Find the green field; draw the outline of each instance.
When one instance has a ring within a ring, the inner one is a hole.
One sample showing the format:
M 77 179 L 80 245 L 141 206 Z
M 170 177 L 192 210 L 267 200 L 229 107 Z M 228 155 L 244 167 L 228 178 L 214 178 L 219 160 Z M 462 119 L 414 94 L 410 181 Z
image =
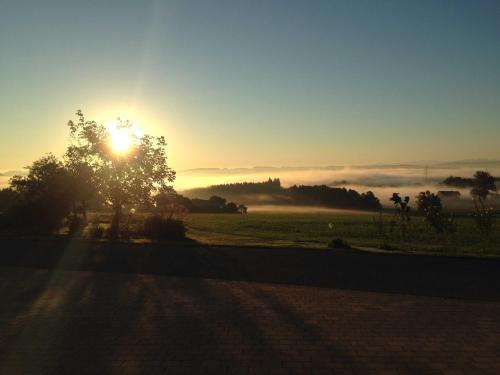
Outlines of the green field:
M 190 214 L 185 219 L 188 229 L 188 237 L 205 244 L 222 245 L 308 247 L 323 248 L 334 238 L 341 238 L 352 246 L 376 248 L 384 247 L 397 251 L 404 251 L 459 254 L 483 254 L 500 255 L 500 226 L 497 219 L 494 231 L 489 239 L 482 238 L 476 228 L 473 219 L 469 217 L 456 218 L 456 232 L 452 235 L 438 235 L 421 217 L 413 216 L 405 234 L 401 230 L 393 214 L 384 214 L 382 227 L 378 213 L 327 212 L 250 212 L 246 215 L 228 214 Z M 391 225 L 391 221 L 396 223 Z

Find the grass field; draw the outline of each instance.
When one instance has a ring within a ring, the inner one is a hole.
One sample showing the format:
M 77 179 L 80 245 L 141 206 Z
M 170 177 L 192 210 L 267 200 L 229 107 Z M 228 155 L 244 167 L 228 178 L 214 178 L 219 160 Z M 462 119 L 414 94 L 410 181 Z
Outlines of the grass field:
M 483 254 L 500 255 L 500 226 L 497 219 L 492 236 L 488 239 L 482 238 L 476 228 L 473 219 L 469 217 L 456 218 L 456 231 L 454 235 L 440 236 L 420 217 L 413 217 L 404 236 L 399 226 L 390 224 L 396 218 L 391 214 L 382 215 L 382 232 L 378 213 L 345 212 L 341 211 L 329 212 L 322 211 L 314 212 L 250 212 L 246 215 L 224 214 L 190 214 L 185 219 L 188 229 L 188 237 L 205 244 L 259 246 L 314 247 L 325 247 L 334 238 L 341 238 L 353 246 L 378 248 L 382 246 L 393 250 L 423 252 L 459 254 Z

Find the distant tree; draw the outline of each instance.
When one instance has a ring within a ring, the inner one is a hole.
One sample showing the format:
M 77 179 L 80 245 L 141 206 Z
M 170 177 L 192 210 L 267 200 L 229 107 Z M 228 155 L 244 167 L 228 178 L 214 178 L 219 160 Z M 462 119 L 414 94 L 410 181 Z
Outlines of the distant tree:
M 424 192 L 421 192 L 416 198 L 418 209 L 424 216 L 427 222 L 439 233 L 443 233 L 447 227 L 446 217 L 443 213 L 443 209 L 442 205 L 441 200 L 438 196 L 428 191 Z
M 245 204 L 241 204 L 239 205 L 238 206 L 238 211 L 243 214 L 246 214 L 248 210 L 247 206 L 243 205 Z
M 495 178 L 485 171 L 477 171 L 474 175 L 474 186 L 471 191 L 474 203 L 474 212 L 473 216 L 475 220 L 477 227 L 483 238 L 483 249 L 485 249 L 494 224 L 494 212 L 492 207 L 488 207 L 485 202 L 489 195 L 498 194 L 496 185 L 495 184 Z
M 238 213 L 238 207 L 234 202 L 230 202 L 226 204 L 224 211 L 228 213 Z
M 226 199 L 218 196 L 213 196 L 209 198 L 209 201 L 220 210 L 222 211 L 225 208 L 226 204 Z
M 111 234 L 116 236 L 119 232 L 121 214 L 125 204 L 133 204 L 150 205 L 155 194 L 168 188 L 169 184 L 175 180 L 175 172 L 168 167 L 165 149 L 167 144 L 164 137 L 157 138 L 147 135 L 132 140 L 129 151 L 123 154 L 115 153 L 111 147 L 111 137 L 107 129 L 93 121 L 87 121 L 82 112 L 77 112 L 78 122 L 68 122 L 74 146 L 77 151 L 77 160 L 85 159 L 85 165 L 89 165 L 93 172 L 98 193 L 114 211 L 111 227 Z M 128 129 L 133 125 L 129 122 L 118 119 L 119 123 L 116 127 Z
M 28 176 L 14 176 L 10 181 L 11 189 L 20 196 L 12 208 L 10 221 L 14 228 L 12 229 L 49 233 L 53 232 L 61 227 L 63 219 L 67 217 L 71 209 L 71 205 L 74 198 L 69 174 L 62 162 L 50 154 L 35 161 L 31 166 L 27 167 L 28 171 Z
M 483 171 L 477 171 L 474 175 L 473 183 L 473 187 L 471 191 L 471 195 L 475 198 L 482 202 L 490 195 L 497 193 L 497 188 L 495 184 L 495 179 L 490 173 Z
M 448 177 L 444 180 L 442 182 L 443 185 L 456 187 L 460 188 L 464 188 L 473 187 L 474 183 L 473 179 L 469 178 L 465 178 L 459 177 L 452 176 Z
M 155 210 L 159 216 L 163 218 L 167 217 L 169 219 L 173 218 L 174 215 L 182 215 L 186 213 L 191 210 L 192 204 L 190 199 L 184 197 L 176 192 L 172 187 L 169 187 L 154 196 L 154 202 L 153 202 Z
M 392 197 L 390 199 L 393 203 L 394 207 L 396 208 L 396 212 L 399 216 L 402 221 L 408 221 L 410 220 L 409 211 L 410 213 L 410 208 L 409 203 L 410 199 L 409 196 L 405 196 L 403 200 L 399 195 L 399 193 L 393 193 Z

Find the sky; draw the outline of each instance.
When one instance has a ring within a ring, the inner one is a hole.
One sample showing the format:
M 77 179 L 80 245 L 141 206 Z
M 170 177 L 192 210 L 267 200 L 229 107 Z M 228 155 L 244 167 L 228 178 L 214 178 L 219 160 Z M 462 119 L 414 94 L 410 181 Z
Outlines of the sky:
M 21 168 L 49 151 L 61 156 L 69 138 L 66 124 L 80 108 L 88 119 L 106 124 L 118 116 L 132 121 L 146 133 L 167 137 L 170 166 L 178 170 L 205 167 L 339 165 L 405 162 L 423 160 L 500 159 L 500 1 L 358 1 L 282 0 L 146 1 L 116 0 L 56 1 L 0 0 L 0 170 Z

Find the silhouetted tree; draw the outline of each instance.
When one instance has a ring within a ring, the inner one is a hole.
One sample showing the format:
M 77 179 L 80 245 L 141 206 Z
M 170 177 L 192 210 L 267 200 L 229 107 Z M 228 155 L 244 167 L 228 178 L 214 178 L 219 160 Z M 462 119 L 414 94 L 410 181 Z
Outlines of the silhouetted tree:
M 159 192 L 154 198 L 154 204 L 155 210 L 159 216 L 163 218 L 167 216 L 169 219 L 176 215 L 185 213 L 192 210 L 192 204 L 191 200 L 178 194 L 173 188 L 169 187 L 163 191 Z
M 225 207 L 225 212 L 230 213 L 238 213 L 238 206 L 233 202 L 229 202 Z
M 66 151 L 64 157 L 65 165 L 71 178 L 72 191 L 75 199 L 72 207 L 74 220 L 80 210 L 83 216 L 83 221 L 86 226 L 87 222 L 87 209 L 88 203 L 95 195 L 97 191 L 97 181 L 92 164 L 93 158 L 93 154 L 85 141 L 85 137 L 80 137 L 76 130 L 71 132 L 71 142 Z M 74 130 L 74 125 L 71 121 L 69 124 L 71 130 Z
M 497 188 L 495 184 L 495 179 L 490 173 L 483 171 L 477 171 L 474 175 L 473 183 L 473 187 L 471 191 L 471 195 L 475 198 L 482 202 L 489 196 L 487 195 L 496 194 L 497 192 Z
M 12 190 L 19 195 L 19 198 L 12 208 L 11 213 L 10 222 L 15 230 L 46 233 L 51 233 L 60 228 L 62 224 L 63 219 L 67 217 L 70 211 L 73 198 L 71 187 L 69 174 L 62 162 L 50 154 L 34 162 L 31 166 L 27 167 L 28 171 L 28 176 L 14 176 L 10 181 L 10 185 Z
M 209 201 L 215 206 L 221 210 L 225 208 L 226 204 L 226 199 L 218 196 L 213 196 L 209 198 Z
M 98 192 L 106 203 L 111 206 L 114 212 L 111 227 L 111 235 L 117 235 L 119 231 L 120 221 L 123 206 L 127 204 L 137 204 L 146 205 L 151 204 L 155 194 L 168 188 L 168 184 L 173 182 L 175 178 L 175 172 L 167 166 L 166 143 L 164 136 L 157 138 L 147 135 L 132 140 L 129 150 L 123 154 L 116 153 L 112 150 L 110 135 L 106 128 L 93 121 L 86 121 L 82 112 L 77 111 L 78 123 L 69 122 L 71 135 L 75 141 L 74 145 L 79 149 L 93 172 Z M 127 121 L 119 120 L 118 128 L 130 128 L 131 124 Z
M 445 215 L 443 215 L 443 209 L 442 205 L 441 200 L 438 196 L 428 191 L 424 192 L 421 192 L 416 198 L 418 209 L 425 217 L 428 223 L 439 233 L 444 232 L 447 224 Z
M 405 196 L 403 200 L 399 195 L 399 193 L 393 193 L 392 197 L 390 199 L 393 203 L 393 204 L 396 209 L 396 213 L 401 217 L 399 218 L 403 221 L 408 221 L 410 220 L 409 211 L 410 213 L 410 208 L 409 203 L 410 199 L 409 196 Z
M 495 178 L 485 171 L 477 171 L 474 175 L 474 186 L 471 191 L 471 194 L 473 198 L 475 211 L 473 215 L 477 226 L 483 238 L 483 249 L 486 247 L 484 243 L 488 242 L 489 236 L 493 228 L 494 214 L 493 208 L 486 205 L 485 201 L 489 195 L 497 194 L 497 188 L 495 184 Z

